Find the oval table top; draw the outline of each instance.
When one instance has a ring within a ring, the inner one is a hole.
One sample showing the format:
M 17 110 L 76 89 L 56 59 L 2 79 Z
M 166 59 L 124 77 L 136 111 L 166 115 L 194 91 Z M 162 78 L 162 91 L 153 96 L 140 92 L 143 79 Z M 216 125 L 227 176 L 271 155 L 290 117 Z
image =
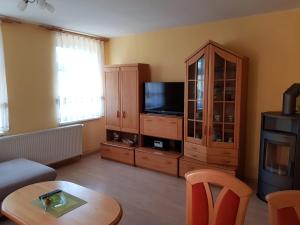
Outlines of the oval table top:
M 122 216 L 122 209 L 119 203 L 112 198 L 106 195 L 70 182 L 62 181 L 50 181 L 30 185 L 17 190 L 9 195 L 3 200 L 1 212 L 4 215 L 14 222 L 20 225 L 57 225 L 55 224 L 64 225 L 111 225 L 118 224 Z M 45 212 L 40 208 L 32 204 L 32 201 L 36 200 L 41 195 L 56 189 L 60 189 L 68 193 L 85 200 L 87 203 L 57 218 Z

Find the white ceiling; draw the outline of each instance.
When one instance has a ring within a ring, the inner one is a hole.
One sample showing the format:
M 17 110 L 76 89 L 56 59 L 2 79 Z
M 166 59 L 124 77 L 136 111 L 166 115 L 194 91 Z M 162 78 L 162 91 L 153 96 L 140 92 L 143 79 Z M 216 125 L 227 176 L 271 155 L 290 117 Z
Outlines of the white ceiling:
M 0 14 L 26 20 L 28 21 L 46 24 L 102 36 L 112 37 L 173 27 L 203 23 L 205 22 L 238 17 L 300 7 L 300 0 L 48 0 L 57 10 L 52 14 L 47 11 L 39 9 L 36 4 L 32 4 L 23 12 L 19 11 L 17 7 L 19 0 L 0 0 Z

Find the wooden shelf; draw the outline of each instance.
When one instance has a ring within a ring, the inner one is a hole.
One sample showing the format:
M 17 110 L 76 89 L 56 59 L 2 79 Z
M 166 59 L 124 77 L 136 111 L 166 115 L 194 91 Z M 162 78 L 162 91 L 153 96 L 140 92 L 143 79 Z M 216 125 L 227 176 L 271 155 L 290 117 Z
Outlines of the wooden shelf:
M 234 101 L 223 101 L 219 100 L 221 101 L 217 100 L 213 102 L 216 103 L 229 103 L 234 104 L 236 102 Z
M 230 79 L 216 79 L 213 81 L 218 82 L 231 81 L 236 81 L 236 79 L 232 78 L 228 78 Z
M 188 119 L 188 121 L 197 122 L 203 122 L 203 120 L 192 119 Z
M 112 141 L 106 141 L 102 143 L 102 144 L 110 146 L 124 148 L 128 149 L 133 150 L 137 147 L 133 146 L 129 146 L 129 145 L 122 142 Z

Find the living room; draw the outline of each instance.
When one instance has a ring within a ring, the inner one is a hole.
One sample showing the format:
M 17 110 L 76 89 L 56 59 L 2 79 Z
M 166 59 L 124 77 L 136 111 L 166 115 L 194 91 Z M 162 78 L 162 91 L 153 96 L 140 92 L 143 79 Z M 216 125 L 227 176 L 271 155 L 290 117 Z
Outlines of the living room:
M 268 177 L 261 165 L 264 140 L 269 138 L 269 120 L 273 130 L 277 127 L 280 131 L 274 131 L 277 135 L 289 132 L 288 137 L 281 140 L 281 136 L 272 137 L 281 143 L 288 139 L 296 149 L 299 144 L 297 122 L 288 130 L 291 122 L 298 121 L 300 108 L 299 87 L 291 85 L 299 83 L 300 66 L 298 59 L 300 32 L 299 28 L 300 14 L 300 4 L 297 0 L 286 2 L 276 1 L 240 3 L 236 1 L 212 3 L 206 1 L 170 2 L 127 1 L 120 3 L 93 1 L 72 3 L 58 0 L 32 1 L 7 0 L 0 3 L 1 24 L 0 65 L 2 71 L 0 96 L 1 104 L 1 115 L 0 162 L 18 158 L 24 158 L 55 168 L 58 181 L 68 181 L 112 198 L 120 209 L 116 221 L 107 224 L 180 224 L 186 223 L 186 185 L 184 175 L 192 169 L 211 169 L 235 175 L 253 189 L 244 224 L 267 224 L 270 220 L 268 216 L 268 204 L 264 201 L 268 193 L 277 191 L 299 189 L 299 171 L 296 165 L 300 155 L 294 152 L 295 160 L 283 153 L 276 156 L 281 164 L 288 160 L 289 175 L 296 178 L 290 187 L 272 184 L 286 174 L 283 167 L 271 170 L 270 174 L 278 173 L 278 179 Z M 165 85 L 179 83 L 185 87 L 181 89 L 171 88 L 174 94 L 182 93 L 182 105 L 180 114 L 150 112 L 145 108 L 146 96 L 145 87 L 157 84 Z M 214 112 L 214 102 L 213 79 L 214 51 L 225 58 L 225 77 L 231 61 L 236 63 L 235 78 L 221 79 L 224 84 L 224 101 L 216 104 L 223 104 L 218 112 L 223 120 Z M 201 79 L 190 78 L 189 69 L 197 60 L 198 64 L 203 56 L 206 61 L 203 86 L 197 86 Z M 189 117 L 189 102 L 203 101 L 204 111 L 199 114 L 203 119 Z M 3 208 L 0 224 L 37 224 L 13 220 Z M 189 100 L 189 91 L 191 86 L 197 91 L 204 87 L 204 99 Z M 74 54 L 77 47 L 90 49 L 88 59 Z M 209 136 L 213 137 L 216 142 L 224 142 L 216 158 L 209 145 L 221 147 L 220 143 L 213 143 Z M 237 91 L 228 101 L 225 89 L 232 84 Z M 193 149 L 197 148 L 195 157 L 189 161 L 182 161 Z M 138 80 L 122 78 L 122 74 L 136 74 Z M 214 121 L 222 131 L 220 137 L 215 134 Z M 193 122 L 194 136 L 189 135 L 189 122 Z M 178 150 L 175 154 L 163 150 L 163 146 Z M 226 134 L 227 129 L 234 129 L 234 137 Z M 54 219 L 47 215 L 50 224 L 58 224 Z M 58 50 L 63 48 L 75 50 L 68 53 Z M 71 217 L 72 211 L 58 218 Z M 196 135 L 197 126 L 201 123 L 199 131 L 202 135 Z M 230 117 L 225 114 L 229 111 L 235 115 Z M 163 123 L 177 125 L 170 128 Z M 266 112 L 281 112 L 275 115 Z M 213 194 L 218 193 L 217 189 L 213 188 Z M 295 140 L 291 140 L 290 136 L 296 136 Z M 271 187 L 263 186 L 267 182 Z M 273 122 L 274 117 L 280 122 Z

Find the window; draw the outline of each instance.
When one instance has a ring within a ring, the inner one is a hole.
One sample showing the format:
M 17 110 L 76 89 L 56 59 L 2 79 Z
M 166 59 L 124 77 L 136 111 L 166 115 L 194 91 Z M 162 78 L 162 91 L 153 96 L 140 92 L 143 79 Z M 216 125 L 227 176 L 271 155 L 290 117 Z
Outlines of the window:
M 98 118 L 104 115 L 103 90 L 103 73 L 102 50 L 102 44 L 100 41 L 77 35 L 62 33 L 55 33 L 56 44 L 55 48 L 56 64 L 56 77 L 58 121 L 61 124 Z
M 8 102 L 7 91 L 6 80 L 5 65 L 4 56 L 3 41 L 2 37 L 1 22 L 0 24 L 0 134 L 5 132 L 9 130 L 9 125 L 8 106 Z

